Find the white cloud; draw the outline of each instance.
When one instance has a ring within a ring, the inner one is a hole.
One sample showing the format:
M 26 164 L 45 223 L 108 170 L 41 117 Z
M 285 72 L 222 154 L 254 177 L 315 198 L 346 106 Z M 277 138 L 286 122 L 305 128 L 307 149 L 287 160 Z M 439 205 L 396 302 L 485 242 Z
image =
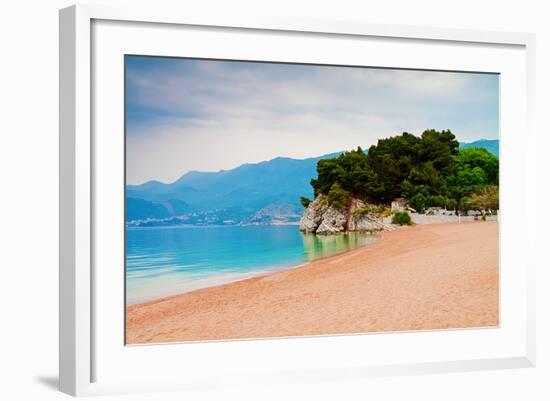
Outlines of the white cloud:
M 424 128 L 452 129 L 456 132 L 465 126 L 470 132 L 461 132 L 463 139 L 496 136 L 498 107 L 493 78 L 476 74 L 374 69 L 196 61 L 187 61 L 179 68 L 147 72 L 129 71 L 130 106 L 149 111 L 149 118 L 128 123 L 127 154 L 128 183 L 138 183 L 151 179 L 171 182 L 189 170 L 214 171 L 231 168 L 246 162 L 257 162 L 279 156 L 304 158 L 375 143 L 378 138 L 398 134 L 403 131 L 420 133 Z M 491 115 L 484 116 L 483 110 L 488 107 Z

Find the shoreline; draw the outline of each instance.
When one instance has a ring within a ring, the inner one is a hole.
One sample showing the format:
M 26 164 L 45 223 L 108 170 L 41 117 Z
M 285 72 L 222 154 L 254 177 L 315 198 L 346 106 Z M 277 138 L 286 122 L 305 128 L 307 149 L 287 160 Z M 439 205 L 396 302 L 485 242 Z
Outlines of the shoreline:
M 240 278 L 226 282 L 222 282 L 210 286 L 202 287 L 187 291 L 181 292 L 176 294 L 168 295 L 142 302 L 134 303 L 130 304 L 126 302 L 126 307 L 136 307 L 165 300 L 174 297 L 176 297 L 192 293 L 199 291 L 206 290 L 244 281 L 263 277 L 304 267 L 312 263 L 337 257 L 373 245 L 381 239 L 383 231 L 375 234 L 367 234 L 378 237 L 375 242 L 361 245 L 356 248 L 344 251 L 328 256 L 320 257 L 310 261 L 305 261 L 296 265 L 281 267 L 267 270 L 256 274 L 250 273 L 252 276 Z M 248 273 L 241 273 L 244 275 Z M 340 233 L 334 235 L 340 235 Z
M 187 294 L 197 291 L 216 287 L 272 274 L 302 267 L 310 263 L 346 253 L 366 246 L 370 246 L 379 240 L 383 231 L 379 232 L 352 232 L 333 234 L 331 235 L 358 234 L 372 238 L 374 242 L 365 243 L 354 248 L 340 251 L 331 255 L 318 257 L 312 260 L 303 260 L 296 264 L 276 265 L 272 265 L 264 269 L 260 268 L 257 270 L 252 271 L 236 272 L 224 275 L 228 276 L 232 275 L 234 277 L 226 281 L 223 277 L 218 279 L 218 283 L 214 277 L 203 278 L 201 281 L 211 281 L 211 285 L 199 286 L 195 288 L 183 289 L 179 291 L 171 291 L 162 295 L 147 299 L 143 299 L 136 302 L 128 302 L 128 286 L 126 290 L 126 307 L 141 305 L 152 302 L 158 301 L 175 296 Z M 316 234 L 303 234 L 313 236 Z M 218 272 L 218 276 L 224 274 Z M 325 236 L 330 237 L 330 234 Z M 136 229 L 143 229 L 141 227 Z
M 498 222 L 462 222 L 404 227 L 398 230 L 381 232 L 379 239 L 372 244 L 282 270 L 127 306 L 126 311 L 126 332 L 128 344 L 251 338 L 260 338 L 412 330 L 498 326 Z M 446 265 L 434 263 L 447 258 Z M 411 309 L 414 304 L 420 309 Z

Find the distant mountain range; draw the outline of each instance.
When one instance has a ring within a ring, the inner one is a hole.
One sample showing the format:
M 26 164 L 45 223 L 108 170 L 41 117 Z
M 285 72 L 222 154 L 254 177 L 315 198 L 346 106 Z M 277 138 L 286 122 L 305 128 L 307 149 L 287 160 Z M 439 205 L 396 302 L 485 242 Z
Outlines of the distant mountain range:
M 286 223 L 298 221 L 302 210 L 299 200 L 300 195 L 312 197 L 313 193 L 310 184 L 311 178 L 315 176 L 317 162 L 323 158 L 331 158 L 341 154 L 338 152 L 317 157 L 298 160 L 285 157 L 279 157 L 271 160 L 253 164 L 244 164 L 233 169 L 216 172 L 206 172 L 190 171 L 173 183 L 167 184 L 156 181 L 152 181 L 139 185 L 127 185 L 126 220 L 160 219 L 169 220 L 161 222 L 150 221 L 145 224 L 185 223 L 190 224 L 235 224 L 239 223 L 260 224 L 274 222 Z M 183 216 L 177 220 L 175 216 Z
M 499 140 L 497 139 L 493 140 L 481 139 L 476 141 L 468 143 L 460 143 L 460 146 L 464 148 L 474 147 L 483 148 L 487 150 L 498 157 L 499 157 Z
M 126 220 L 129 225 L 141 226 L 186 224 L 201 225 L 223 224 L 227 225 L 244 224 L 294 224 L 298 222 L 303 209 L 299 202 L 300 196 L 314 197 L 310 182 L 311 178 L 316 176 L 316 165 L 319 160 L 338 156 L 341 151 L 312 158 L 300 159 L 281 157 L 258 163 L 241 165 L 233 169 L 216 172 L 206 172 L 190 171 L 173 183 L 167 184 L 156 181 L 150 181 L 140 185 L 128 185 L 126 189 Z M 480 140 L 470 143 L 461 143 L 460 147 L 483 147 L 498 156 L 499 140 Z

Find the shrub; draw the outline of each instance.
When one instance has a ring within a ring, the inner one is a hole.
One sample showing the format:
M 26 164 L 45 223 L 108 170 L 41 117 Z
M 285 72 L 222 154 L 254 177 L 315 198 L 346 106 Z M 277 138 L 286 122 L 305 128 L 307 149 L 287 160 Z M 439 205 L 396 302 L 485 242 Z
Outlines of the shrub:
M 387 207 L 383 205 L 380 205 L 376 206 L 359 207 L 353 211 L 353 216 L 356 217 L 361 217 L 367 214 L 369 214 L 373 216 L 378 216 L 383 215 L 386 213 Z
M 361 217 L 367 214 L 369 214 L 375 216 L 379 216 L 384 214 L 387 208 L 383 205 L 379 205 L 377 206 L 366 207 L 362 207 L 355 209 L 352 213 L 354 217 Z
M 369 213 L 375 215 L 379 215 L 383 214 L 386 208 L 384 205 L 377 205 L 379 206 L 372 207 L 370 208 Z
M 300 198 L 300 202 L 304 208 L 307 208 L 312 201 L 308 198 L 304 196 L 301 196 Z
M 410 205 L 413 209 L 419 213 L 423 213 L 426 207 L 428 207 L 427 202 L 427 198 L 424 194 L 420 193 L 415 194 L 410 200 Z
M 409 214 L 408 213 L 403 211 L 404 212 L 395 212 L 392 218 L 392 224 L 405 225 L 410 225 L 412 224 L 412 220 Z
M 366 207 L 362 207 L 354 210 L 352 214 L 355 217 L 361 217 L 367 214 L 369 214 L 370 210 L 370 209 Z
M 472 194 L 468 200 L 470 207 L 477 210 L 495 210 L 499 208 L 499 190 L 497 186 L 487 186 Z
M 327 196 L 329 205 L 338 210 L 342 210 L 348 206 L 350 202 L 350 193 L 342 188 L 338 183 L 334 183 L 331 188 Z

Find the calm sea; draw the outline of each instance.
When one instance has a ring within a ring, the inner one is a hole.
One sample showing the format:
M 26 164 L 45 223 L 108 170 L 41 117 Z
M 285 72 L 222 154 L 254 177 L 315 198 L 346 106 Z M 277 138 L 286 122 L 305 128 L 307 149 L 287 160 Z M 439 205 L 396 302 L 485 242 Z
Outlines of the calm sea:
M 354 233 L 324 236 L 306 235 L 300 233 L 297 226 L 234 226 L 184 227 L 127 228 L 126 236 L 126 289 L 127 304 L 141 303 L 150 300 L 234 281 L 296 266 L 318 258 L 329 256 L 371 243 L 377 239 L 374 235 Z

